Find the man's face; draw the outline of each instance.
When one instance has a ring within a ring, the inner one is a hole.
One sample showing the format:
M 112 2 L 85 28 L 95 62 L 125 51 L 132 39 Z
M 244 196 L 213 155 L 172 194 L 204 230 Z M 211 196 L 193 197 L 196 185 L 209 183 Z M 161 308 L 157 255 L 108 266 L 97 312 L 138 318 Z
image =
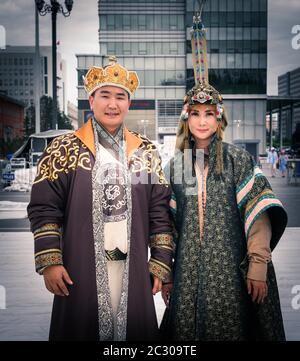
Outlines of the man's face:
M 95 91 L 93 95 L 89 97 L 90 106 L 93 111 L 95 117 L 98 122 L 105 127 L 108 131 L 112 133 L 118 129 L 121 124 L 122 124 L 129 109 L 130 104 L 130 100 L 127 92 L 121 88 L 114 86 L 103 86 Z

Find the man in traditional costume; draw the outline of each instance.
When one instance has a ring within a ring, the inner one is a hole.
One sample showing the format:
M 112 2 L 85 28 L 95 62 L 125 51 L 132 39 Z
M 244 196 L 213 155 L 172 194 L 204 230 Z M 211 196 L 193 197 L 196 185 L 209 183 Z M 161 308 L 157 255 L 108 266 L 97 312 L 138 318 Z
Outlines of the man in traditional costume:
M 103 68 L 93 67 L 87 72 L 84 82 L 94 116 L 81 128 L 73 133 L 58 137 L 47 147 L 38 164 L 37 175 L 33 184 L 28 212 L 35 243 L 35 257 L 36 271 L 44 277 L 47 289 L 55 294 L 50 331 L 50 340 L 98 340 L 102 341 L 119 340 L 157 340 L 158 330 L 153 295 L 160 290 L 162 281 L 167 282 L 170 277 L 172 257 L 172 239 L 168 205 L 171 193 L 161 167 L 161 160 L 155 146 L 146 138 L 127 129 L 123 123 L 130 104 L 130 99 L 139 85 L 137 72 L 129 71 L 117 63 L 115 57 L 111 57 L 109 65 Z M 148 262 L 148 245 L 151 250 L 151 257 Z
M 271 258 L 271 253 L 281 237 L 287 223 L 287 215 L 281 203 L 275 196 L 267 179 L 248 152 L 231 144 L 223 142 L 223 133 L 227 124 L 222 97 L 218 91 L 208 83 L 208 77 L 205 30 L 201 20 L 201 12 L 195 15 L 191 38 L 195 81 L 195 86 L 187 92 L 177 135 L 175 156 L 170 162 L 164 174 L 170 173 L 170 182 L 173 193 L 170 204 L 174 219 L 176 246 L 173 283 L 164 285 L 162 293 L 168 307 L 165 313 L 161 328 L 167 339 L 186 341 L 199 341 L 274 340 L 284 340 L 285 338 L 276 278 Z M 215 132 L 207 139 L 202 135 L 210 129 L 207 120 L 212 112 L 216 126 Z M 197 147 L 201 142 L 200 136 L 205 140 L 209 140 L 206 147 Z M 199 122 L 194 129 L 191 120 L 198 116 Z M 202 110 L 207 118 L 199 118 Z

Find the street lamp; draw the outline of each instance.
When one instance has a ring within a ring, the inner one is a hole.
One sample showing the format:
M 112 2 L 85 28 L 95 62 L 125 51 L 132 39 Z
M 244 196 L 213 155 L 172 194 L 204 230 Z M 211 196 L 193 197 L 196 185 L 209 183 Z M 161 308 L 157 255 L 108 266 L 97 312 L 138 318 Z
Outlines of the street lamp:
M 41 16 L 45 16 L 48 12 L 52 14 L 52 76 L 53 82 L 52 80 L 53 90 L 53 109 L 52 128 L 57 130 L 57 72 L 56 49 L 56 23 L 57 13 L 62 13 L 64 17 L 69 17 L 72 10 L 73 4 L 73 0 L 65 0 L 65 5 L 66 9 L 65 11 L 63 7 L 58 1 L 54 0 L 50 0 L 50 4 L 46 4 L 44 0 L 35 0 L 37 10 Z
M 240 125 L 242 121 L 240 120 L 233 120 L 233 123 L 237 125 L 236 130 L 236 139 L 239 139 L 239 131 Z
M 147 120 L 141 119 L 140 122 L 143 127 L 143 135 L 146 136 L 147 136 L 146 133 L 146 129 L 149 123 L 149 120 Z

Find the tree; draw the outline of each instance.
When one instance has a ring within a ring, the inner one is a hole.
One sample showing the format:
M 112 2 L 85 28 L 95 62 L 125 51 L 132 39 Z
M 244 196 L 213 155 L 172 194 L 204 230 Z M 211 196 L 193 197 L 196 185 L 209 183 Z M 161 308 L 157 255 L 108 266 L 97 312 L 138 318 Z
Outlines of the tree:
M 52 121 L 53 107 L 52 109 L 53 102 L 51 97 L 46 96 L 42 96 L 40 102 L 40 127 L 41 131 L 46 131 L 52 129 Z M 35 108 L 32 104 L 26 111 L 25 123 L 26 135 L 27 137 L 31 134 L 35 132 Z M 57 109 L 58 123 L 58 129 L 73 129 L 70 119 L 62 112 Z
M 58 129 L 69 129 L 73 130 L 74 129 L 71 123 L 71 120 L 66 116 L 64 112 L 60 112 L 59 114 L 58 112 Z
M 53 101 L 51 97 L 43 96 L 42 96 L 40 105 L 41 107 L 41 130 L 44 131 L 51 129 L 53 129 L 52 125 L 53 105 Z M 58 129 L 73 129 L 71 122 L 67 116 L 57 108 L 57 117 Z
M 25 138 L 28 138 L 31 134 L 35 133 L 35 108 L 33 104 L 31 102 L 31 105 L 26 109 L 25 116 Z
M 21 147 L 23 143 L 23 139 L 21 138 L 15 138 L 13 139 L 7 139 L 9 140 L 0 139 L 0 159 L 3 157 L 13 153 Z
M 50 129 L 52 129 L 52 116 L 53 112 L 52 105 L 52 98 L 47 96 L 42 96 L 40 100 L 40 127 L 41 131 L 46 131 Z
M 18 138 L 5 140 L 0 138 L 0 157 L 9 153 L 13 153 L 22 146 L 24 142 L 31 134 L 35 133 L 35 107 L 33 103 L 25 110 L 25 127 L 24 138 Z M 40 128 L 42 132 L 51 129 L 52 129 L 52 97 L 42 96 L 41 99 L 41 124 Z M 62 112 L 61 113 L 58 108 L 57 114 L 58 116 L 58 129 L 73 129 L 70 119 Z

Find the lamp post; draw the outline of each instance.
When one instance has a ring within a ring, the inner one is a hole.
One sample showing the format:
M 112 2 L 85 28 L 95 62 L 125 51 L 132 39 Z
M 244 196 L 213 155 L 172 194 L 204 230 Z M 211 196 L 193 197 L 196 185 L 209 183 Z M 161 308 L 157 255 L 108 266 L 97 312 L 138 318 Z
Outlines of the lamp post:
M 40 131 L 40 100 L 41 92 L 40 88 L 41 70 L 41 66 L 39 48 L 39 17 L 37 7 L 35 7 L 35 133 L 39 133 Z
M 233 120 L 233 123 L 236 124 L 236 139 L 239 139 L 239 130 L 241 122 L 241 120 Z
M 143 135 L 146 136 L 147 136 L 146 133 L 146 129 L 149 123 L 149 120 L 147 120 L 141 119 L 140 122 L 143 127 Z
M 64 17 L 69 17 L 72 10 L 73 4 L 73 0 L 65 0 L 65 5 L 66 9 L 65 11 L 63 7 L 58 1 L 54 0 L 50 0 L 50 4 L 46 4 L 44 0 L 35 0 L 36 4 L 36 8 L 41 16 L 45 16 L 47 13 L 51 13 L 52 17 L 52 77 L 53 95 L 52 93 L 53 99 L 53 107 L 52 128 L 57 130 L 57 72 L 56 49 L 56 21 L 58 13 L 62 13 Z

